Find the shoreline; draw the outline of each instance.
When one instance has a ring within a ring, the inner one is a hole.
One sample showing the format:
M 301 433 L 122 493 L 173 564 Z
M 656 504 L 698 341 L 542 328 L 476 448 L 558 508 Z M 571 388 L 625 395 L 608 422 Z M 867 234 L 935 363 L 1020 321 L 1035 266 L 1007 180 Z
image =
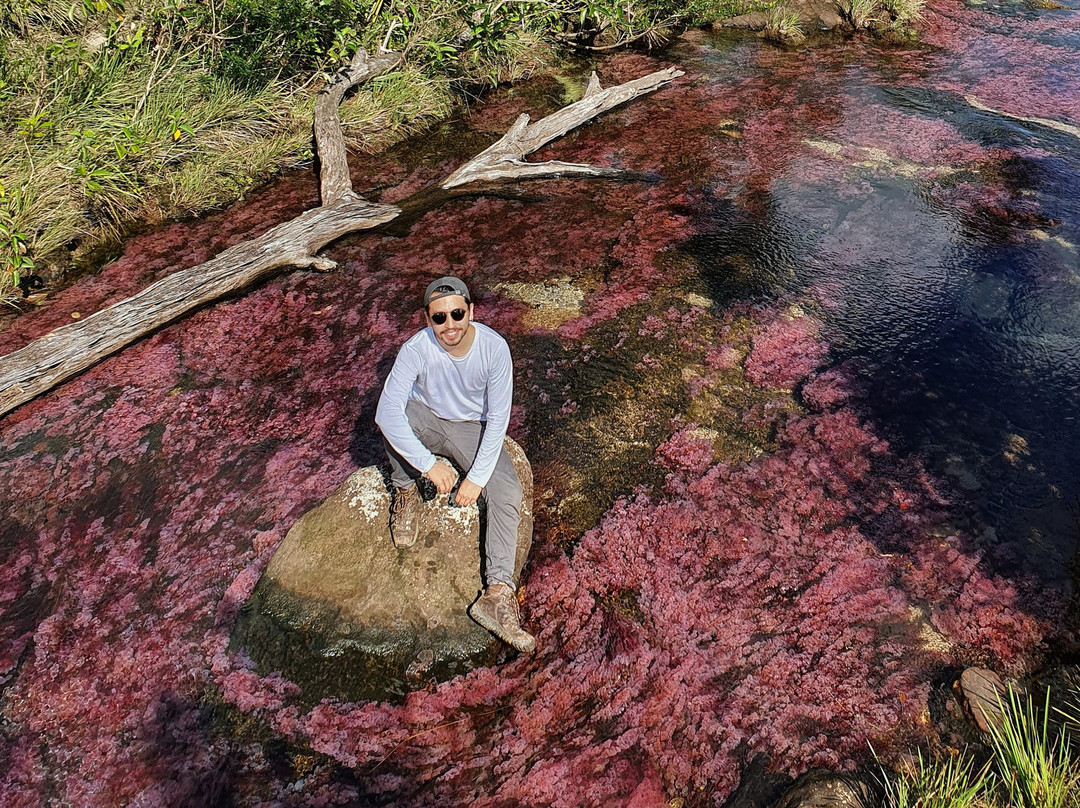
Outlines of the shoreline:
M 286 80 L 237 92 L 219 80 L 220 62 L 189 62 L 185 48 L 198 50 L 208 33 L 189 23 L 145 21 L 136 42 L 119 28 L 107 11 L 82 19 L 82 39 L 50 31 L 51 22 L 25 23 L 22 32 L 0 29 L 0 80 L 18 73 L 3 55 L 35 52 L 56 40 L 76 49 L 72 64 L 81 70 L 115 62 L 122 75 L 96 91 L 118 94 L 107 109 L 97 108 L 94 94 L 79 102 L 58 96 L 36 99 L 9 79 L 6 99 L 0 94 L 0 110 L 7 113 L 8 152 L 0 152 L 0 229 L 0 299 L 13 306 L 33 304 L 115 259 L 122 244 L 132 236 L 229 207 L 289 171 L 311 165 L 310 128 L 314 99 L 332 61 Z M 569 97 L 573 80 L 563 80 L 569 66 L 617 46 L 660 55 L 686 31 L 703 28 L 760 30 L 774 42 L 792 44 L 792 12 L 807 32 L 846 25 L 830 0 L 775 4 L 787 21 L 783 30 L 773 30 L 764 5 L 752 2 L 716 8 L 674 3 L 667 18 L 650 25 L 613 23 L 588 40 L 567 40 L 564 21 L 549 21 L 512 36 L 502 29 L 471 34 L 483 47 L 450 39 L 437 58 L 423 54 L 377 85 L 360 91 L 340 109 L 347 140 L 353 154 L 376 155 L 463 112 L 472 98 L 494 87 L 519 87 L 522 81 L 547 77 L 564 83 Z M 155 47 L 168 48 L 182 33 L 186 38 L 163 61 L 174 60 L 167 70 L 147 49 L 156 36 Z M 136 27 L 143 4 L 136 0 L 123 20 Z M 297 62 L 313 63 L 314 55 L 298 53 Z M 340 42 L 327 55 L 346 54 Z M 354 43 L 368 46 L 372 31 Z

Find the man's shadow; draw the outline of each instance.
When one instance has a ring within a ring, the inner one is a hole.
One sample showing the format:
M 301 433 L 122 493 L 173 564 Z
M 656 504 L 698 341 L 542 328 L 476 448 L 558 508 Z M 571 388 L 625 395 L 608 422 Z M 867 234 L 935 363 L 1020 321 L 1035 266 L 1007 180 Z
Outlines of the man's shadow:
M 396 356 L 392 351 L 383 356 L 376 364 L 377 383 L 368 389 L 362 398 L 359 412 L 353 427 L 349 450 L 350 457 L 356 467 L 377 466 L 381 467 L 387 465 L 381 433 L 375 423 L 375 417 L 379 399 L 382 393 L 383 385 L 393 366 Z
M 396 354 L 391 353 L 382 357 L 376 365 L 377 384 L 373 385 L 363 396 L 359 412 L 353 427 L 348 454 L 357 468 L 376 466 L 382 474 L 387 490 L 391 491 L 390 470 L 381 433 L 375 423 L 375 417 L 384 382 L 389 374 L 396 358 Z M 436 488 L 425 477 L 417 481 L 421 497 L 427 503 L 436 497 Z

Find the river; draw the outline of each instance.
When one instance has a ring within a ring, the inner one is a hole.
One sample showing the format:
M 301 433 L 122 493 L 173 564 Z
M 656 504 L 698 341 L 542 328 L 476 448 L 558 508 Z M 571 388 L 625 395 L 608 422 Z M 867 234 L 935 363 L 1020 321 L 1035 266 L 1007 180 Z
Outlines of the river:
M 595 64 L 605 86 L 675 64 L 688 75 L 562 139 L 539 156 L 628 168 L 634 179 L 543 182 L 436 207 L 404 231 L 354 236 L 328 250 L 341 267 L 335 274 L 291 273 L 162 330 L 0 421 L 3 568 L 0 572 L 0 788 L 4 805 L 667 805 L 722 805 L 754 765 L 782 773 L 867 765 L 869 744 L 888 761 L 917 746 L 962 742 L 943 716 L 955 673 L 974 663 L 1022 677 L 1074 646 L 1073 575 L 1080 507 L 1080 259 L 1080 15 L 1068 8 L 938 0 L 926 12 L 918 45 L 884 45 L 862 36 L 799 49 L 779 49 L 752 36 L 690 31 L 660 55 L 614 54 Z M 429 279 L 453 271 L 473 286 L 478 317 L 507 336 L 515 356 L 516 396 L 511 432 L 529 452 L 536 477 L 536 533 L 522 612 L 540 650 L 412 694 L 404 704 L 303 702 L 294 685 L 227 647 L 235 617 L 290 526 L 379 453 L 372 406 L 399 343 L 421 324 L 416 298 Z M 318 204 L 311 175 L 295 173 L 230 209 L 130 239 L 119 259 L 3 332 L 11 349 Z M 353 161 L 358 191 L 390 203 L 432 184 L 496 137 L 520 112 L 547 113 L 581 92 L 583 73 L 500 91 L 460 119 L 377 158 Z

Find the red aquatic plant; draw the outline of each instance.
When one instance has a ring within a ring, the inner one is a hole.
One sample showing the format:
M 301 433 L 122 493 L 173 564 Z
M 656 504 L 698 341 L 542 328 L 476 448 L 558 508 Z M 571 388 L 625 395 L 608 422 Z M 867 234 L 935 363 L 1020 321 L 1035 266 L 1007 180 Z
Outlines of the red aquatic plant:
M 739 467 L 715 462 L 710 441 L 692 425 L 680 426 L 654 457 L 668 472 L 662 493 L 640 492 L 618 502 L 567 558 L 556 551 L 536 564 L 530 576 L 527 621 L 539 630 L 540 651 L 536 658 L 473 674 L 410 696 L 404 706 L 325 704 L 302 716 L 291 706 L 267 715 L 276 729 L 356 769 L 367 792 L 428 804 L 468 798 L 486 806 L 525 800 L 569 806 L 654 792 L 657 776 L 665 794 L 712 793 L 719 800 L 737 784 L 739 763 L 759 753 L 793 771 L 819 766 L 847 768 L 864 759 L 868 742 L 883 753 L 923 734 L 931 670 L 988 653 L 1006 665 L 1030 656 L 1047 627 L 1016 609 L 1020 597 L 1012 585 L 980 573 L 979 556 L 963 550 L 958 537 L 941 581 L 918 573 L 920 553 L 933 553 L 942 500 L 917 464 L 899 462 L 853 412 L 834 408 L 860 394 L 843 370 L 832 370 L 804 386 L 819 403 L 805 416 L 774 415 L 780 426 L 777 452 Z M 758 333 L 789 336 L 788 357 L 804 368 L 822 360 L 821 344 L 807 340 L 808 324 L 792 331 L 790 319 L 774 316 Z M 956 649 L 952 654 L 925 645 L 913 609 L 930 597 L 937 606 L 929 619 Z M 905 558 L 882 550 L 904 544 Z M 431 772 L 432 781 L 417 782 L 417 772 Z
M 721 201 L 758 216 L 797 217 L 808 232 L 834 223 L 818 191 L 857 201 L 871 186 L 851 163 L 884 140 L 899 144 L 893 158 L 962 168 L 972 180 L 931 186 L 924 197 L 970 216 L 1021 201 L 1001 183 L 975 177 L 1001 161 L 915 109 L 867 108 L 846 87 L 849 64 L 896 73 L 919 87 L 955 92 L 950 80 L 856 42 L 850 50 L 787 54 L 748 42 L 721 56 L 691 42 L 680 46 L 693 68 L 677 99 L 629 107 L 566 140 L 549 156 L 655 172 L 664 180 L 593 187 L 569 181 L 544 186 L 545 199 L 462 199 L 416 220 L 410 233 L 354 239 L 333 249 L 340 273 L 284 277 L 159 332 L 3 419 L 0 454 L 4 477 L 0 583 L 0 791 L 5 805 L 350 805 L 662 804 L 673 795 L 719 805 L 738 783 L 740 768 L 758 753 L 785 772 L 864 763 L 870 740 L 882 754 L 926 735 L 927 694 L 942 668 L 977 661 L 1019 672 L 1033 664 L 1061 606 L 1018 575 L 1003 578 L 949 519 L 955 504 L 916 459 L 897 458 L 860 412 L 857 367 L 816 371 L 827 355 L 816 318 L 742 309 L 751 337 L 741 338 L 731 312 L 704 313 L 697 265 L 680 251 L 690 235 L 722 229 Z M 664 482 L 626 493 L 571 549 L 540 532 L 527 579 L 525 621 L 539 636 L 539 652 L 411 694 L 403 705 L 326 703 L 303 707 L 291 683 L 226 650 L 234 617 L 291 524 L 380 451 L 369 411 L 397 346 L 418 326 L 416 291 L 444 270 L 462 274 L 475 290 L 478 316 L 511 336 L 523 378 L 512 434 L 551 417 L 582 417 L 567 376 L 603 356 L 663 369 L 663 352 L 634 342 L 674 340 L 690 367 L 685 396 L 711 395 L 743 367 L 757 403 L 730 419 L 769 436 L 769 450 L 742 464 L 718 462 L 710 430 L 675 418 L 642 477 Z M 314 203 L 314 183 L 295 178 L 259 193 L 244 208 L 137 237 L 118 260 L 4 331 L 10 348 L 256 233 Z M 554 329 L 534 330 L 501 282 L 540 284 L 567 277 L 583 292 L 582 314 Z M 1004 65 L 981 78 L 978 37 L 953 43 L 932 18 L 927 35 L 964 56 L 958 75 L 979 77 L 981 95 L 1005 108 Z M 394 181 L 388 201 L 447 166 L 410 169 L 389 157 L 356 166 L 358 189 Z M 817 251 L 833 264 L 857 269 L 873 230 L 847 220 L 823 235 Z M 657 66 L 649 56 L 627 53 L 602 64 L 608 82 Z M 938 6 L 985 34 L 985 15 L 944 0 Z M 791 166 L 806 174 L 797 194 L 771 193 Z M 812 138 L 842 143 L 841 160 L 803 142 Z M 719 59 L 725 82 L 703 80 L 705 59 Z M 1047 116 L 1049 93 L 1038 90 L 1029 111 Z M 832 307 L 845 300 L 843 276 L 829 286 Z M 683 297 L 639 316 L 663 291 Z M 997 38 L 993 46 L 1015 51 L 1033 42 Z M 1025 92 L 1036 82 L 1028 69 L 1016 80 Z M 912 181 L 933 183 L 946 173 L 929 171 Z M 514 100 L 493 121 L 517 114 Z M 945 642 L 924 644 L 929 629 Z

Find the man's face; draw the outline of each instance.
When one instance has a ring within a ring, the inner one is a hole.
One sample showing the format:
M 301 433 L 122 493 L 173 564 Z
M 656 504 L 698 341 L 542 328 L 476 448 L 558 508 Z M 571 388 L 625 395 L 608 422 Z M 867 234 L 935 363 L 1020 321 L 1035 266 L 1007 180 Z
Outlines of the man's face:
M 457 347 L 465 337 L 472 318 L 472 304 L 467 304 L 464 297 L 460 295 L 449 295 L 434 300 L 429 304 L 426 314 L 427 323 L 431 327 L 438 342 L 448 351 Z M 464 312 L 460 320 L 454 320 L 453 312 Z M 436 322 L 437 319 L 444 319 L 441 324 Z

